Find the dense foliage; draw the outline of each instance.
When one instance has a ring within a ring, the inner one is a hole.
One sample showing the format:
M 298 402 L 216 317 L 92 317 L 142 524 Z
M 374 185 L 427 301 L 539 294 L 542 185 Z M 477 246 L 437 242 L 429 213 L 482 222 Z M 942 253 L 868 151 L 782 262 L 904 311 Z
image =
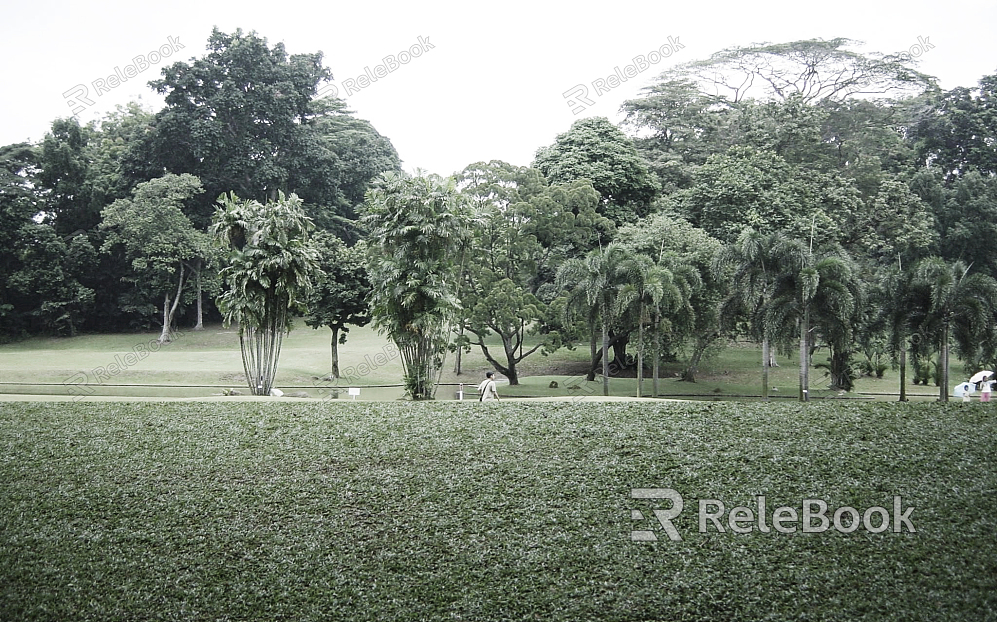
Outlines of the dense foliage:
M 368 192 L 363 221 L 370 233 L 369 262 L 372 287 L 370 298 L 373 324 L 393 340 L 401 354 L 406 392 L 412 399 L 433 399 L 460 307 L 458 283 L 467 254 L 472 227 L 472 216 L 465 197 L 458 192 L 453 180 L 433 176 L 419 177 L 388 173 L 382 177 L 382 184 Z
M 262 202 L 276 200 L 279 193 L 299 195 L 304 211 L 318 227 L 352 243 L 359 239 L 355 212 L 372 180 L 384 171 L 400 170 L 400 161 L 391 143 L 364 120 L 355 118 L 338 99 L 316 96 L 323 82 L 331 77 L 320 53 L 288 55 L 281 44 L 272 45 L 254 33 L 214 31 L 207 43 L 207 54 L 188 63 L 178 62 L 164 68 L 162 77 L 149 84 L 165 96 L 165 106 L 156 113 L 131 104 L 82 127 L 75 118 L 57 119 L 41 143 L 0 146 L 0 228 L 5 238 L 0 253 L 0 340 L 30 335 L 143 329 L 162 324 L 163 289 L 146 279 L 159 264 L 170 270 L 160 253 L 124 231 L 143 227 L 143 237 L 168 243 L 181 226 L 191 235 L 205 235 L 222 193 Z M 221 316 L 210 297 L 217 292 L 219 264 L 176 237 L 173 297 L 180 301 L 168 321 L 188 325 L 199 324 L 194 303 L 216 321 Z M 161 185 L 180 178 L 193 180 L 201 191 L 172 203 L 180 212 L 163 219 L 148 214 L 144 224 L 130 223 L 151 203 L 133 193 L 143 184 Z
M 304 214 L 300 198 L 293 194 L 288 197 L 279 192 L 276 201 L 264 203 L 254 200 L 240 200 L 233 192 L 222 199 L 211 226 L 211 232 L 229 254 L 220 275 L 228 288 L 217 299 L 226 323 L 234 322 L 238 324 L 244 370 L 248 387 L 255 395 L 269 395 L 276 373 L 283 336 L 290 330 L 293 314 L 305 311 L 307 298 L 311 295 L 314 280 L 320 272 L 318 250 L 308 237 L 314 225 Z
M 293 55 L 253 33 L 213 31 L 203 57 L 170 65 L 150 85 L 167 99 L 156 113 L 130 104 L 97 123 L 81 126 L 73 119 L 57 119 L 42 142 L 0 147 L 0 338 L 161 326 L 164 341 L 174 326 L 220 317 L 214 302 L 223 263 L 201 242 L 220 194 L 232 192 L 261 204 L 294 193 L 318 231 L 326 278 L 310 302 L 308 322 L 333 329 L 332 377 L 337 376 L 335 343 L 344 339 L 348 327 L 374 317 L 381 327 L 411 325 L 400 304 L 438 308 L 439 343 L 477 349 L 515 385 L 525 357 L 588 342 L 592 354 L 589 375 L 645 375 L 667 360 L 684 362 L 683 379 L 694 382 L 701 359 L 733 336 L 748 336 L 765 344 L 764 369 L 776 356 L 798 350 L 804 368 L 825 369 L 829 386 L 848 390 L 857 374 L 871 372 L 893 357 L 904 367 L 909 352 L 917 382 L 933 376 L 946 393 L 949 345 L 974 369 L 997 365 L 993 286 L 997 273 L 997 117 L 993 108 L 997 75 L 983 76 L 977 86 L 942 91 L 903 54 L 864 54 L 851 39 L 807 40 L 729 49 L 673 68 L 622 107 L 625 119 L 618 128 L 605 118 L 580 119 L 546 146 L 539 146 L 530 168 L 496 161 L 474 163 L 448 180 L 404 176 L 391 142 L 333 98 L 317 96 L 330 74 L 320 52 Z M 387 215 L 388 196 L 396 191 L 406 198 L 389 221 L 359 220 L 360 213 Z M 389 291 L 409 276 L 408 302 L 393 303 Z M 390 232 L 390 226 L 424 233 L 404 239 Z M 408 265 L 397 255 L 409 247 L 415 253 Z M 361 239 L 374 251 L 350 252 Z M 621 256 L 603 266 L 612 247 Z M 812 380 L 803 373 L 801 396 Z M 542 338 L 527 349 L 525 336 Z

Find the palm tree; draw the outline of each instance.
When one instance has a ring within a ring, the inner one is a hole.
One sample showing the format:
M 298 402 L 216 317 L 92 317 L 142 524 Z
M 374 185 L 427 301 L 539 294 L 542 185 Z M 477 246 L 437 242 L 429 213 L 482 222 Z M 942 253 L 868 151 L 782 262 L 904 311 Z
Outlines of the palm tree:
M 917 265 L 915 283 L 926 289 L 929 297 L 926 314 L 921 325 L 922 332 L 937 336 L 940 352 L 941 368 L 940 401 L 948 401 L 949 371 L 949 351 L 950 341 L 954 340 L 959 354 L 971 367 L 981 360 L 992 358 L 995 348 L 995 313 L 997 309 L 997 281 L 990 277 L 979 273 L 969 274 L 969 267 L 959 260 L 951 264 L 938 257 L 932 257 L 923 260 Z
M 644 326 L 651 322 L 660 333 L 662 309 L 667 310 L 679 307 L 683 302 L 683 294 L 679 287 L 675 285 L 672 272 L 663 266 L 657 265 L 646 255 L 636 255 L 623 263 L 620 267 L 625 279 L 617 297 L 615 310 L 618 315 L 624 315 L 629 309 L 635 313 L 638 330 L 637 355 L 637 397 L 643 397 L 644 345 Z M 654 390 L 657 395 L 657 370 L 660 341 L 655 333 L 655 383 Z
M 597 249 L 590 252 L 583 258 L 572 258 L 563 263 L 558 271 L 555 282 L 556 287 L 561 290 L 568 290 L 567 313 L 580 312 L 585 317 L 591 336 L 590 345 L 592 361 L 596 361 L 596 324 L 601 323 L 601 353 L 603 372 L 603 394 L 609 396 L 608 327 L 614 316 L 613 311 L 621 280 L 623 264 L 630 256 L 625 248 L 617 244 L 610 244 L 603 249 Z M 590 369 L 590 375 L 595 371 Z
M 654 362 L 652 367 L 653 383 L 653 394 L 656 398 L 659 394 L 659 382 L 662 338 L 674 332 L 693 332 L 698 320 L 703 318 L 698 316 L 694 307 L 694 297 L 703 290 L 704 283 L 700 271 L 694 265 L 667 262 L 660 264 L 671 272 L 672 280 L 675 290 L 666 289 L 663 298 L 654 308 L 653 324 L 654 328 Z
M 391 337 L 401 354 L 406 392 L 415 400 L 433 399 L 454 325 L 460 308 L 458 293 L 463 260 L 472 229 L 472 217 L 464 196 L 457 191 L 454 180 L 433 175 L 415 177 L 392 172 L 382 174 L 380 185 L 367 193 L 362 221 L 368 230 L 368 266 L 371 284 L 371 313 L 374 326 Z
M 751 330 L 755 338 L 760 338 L 762 346 L 762 399 L 769 401 L 769 371 L 771 362 L 770 335 L 763 320 L 764 312 L 771 298 L 775 275 L 776 263 L 772 255 L 774 248 L 786 241 L 780 233 L 763 235 L 750 228 L 745 228 L 734 243 L 724 248 L 714 263 L 714 272 L 733 270 L 731 294 L 724 303 L 722 317 L 729 320 L 747 313 Z
M 873 305 L 879 309 L 879 316 L 875 322 L 885 328 L 891 353 L 898 358 L 900 376 L 899 401 L 907 401 L 906 388 L 908 342 L 916 318 L 927 310 L 917 295 L 913 280 L 914 276 L 911 270 L 903 270 L 898 266 L 884 272 L 880 277 L 875 290 L 876 300 Z
M 262 204 L 254 200 L 242 201 L 233 193 L 221 197 L 211 230 L 218 240 L 230 250 L 227 264 L 219 273 L 229 288 L 217 299 L 226 323 L 238 321 L 243 364 L 250 390 L 257 395 L 269 395 L 276 372 L 283 337 L 290 329 L 292 313 L 305 311 L 305 300 L 312 287 L 311 280 L 320 272 L 317 249 L 308 237 L 314 225 L 304 212 L 301 201 L 294 193 L 287 197 L 279 192 L 277 202 Z
M 832 251 L 816 256 L 805 242 L 789 238 L 772 249 L 777 268 L 772 290 L 772 297 L 764 313 L 765 330 L 774 335 L 794 324 L 799 325 L 800 378 L 799 400 L 809 401 L 809 365 L 812 331 L 820 327 L 832 353 L 832 384 L 840 384 L 844 379 L 834 376 L 848 372 L 835 368 L 835 363 L 847 365 L 853 325 L 860 305 L 861 291 L 858 279 L 847 256 L 841 251 Z

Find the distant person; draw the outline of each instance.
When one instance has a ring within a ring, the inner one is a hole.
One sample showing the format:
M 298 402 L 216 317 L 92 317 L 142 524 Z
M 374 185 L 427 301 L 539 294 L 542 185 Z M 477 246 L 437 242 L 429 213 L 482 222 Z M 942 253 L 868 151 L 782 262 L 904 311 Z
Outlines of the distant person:
M 497 393 L 496 383 L 494 379 L 494 372 L 486 372 L 486 378 L 478 385 L 479 397 L 479 401 L 499 400 L 499 397 Z
M 980 402 L 987 402 L 991 401 L 991 397 L 992 387 L 997 381 L 993 380 L 988 380 L 981 383 L 981 391 Z

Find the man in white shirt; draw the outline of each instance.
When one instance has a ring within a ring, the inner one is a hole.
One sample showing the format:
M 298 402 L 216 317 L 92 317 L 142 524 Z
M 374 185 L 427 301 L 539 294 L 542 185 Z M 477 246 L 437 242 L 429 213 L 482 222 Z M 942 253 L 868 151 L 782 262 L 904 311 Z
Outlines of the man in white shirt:
M 490 371 L 486 373 L 486 378 L 478 385 L 478 389 L 480 396 L 479 401 L 499 400 L 496 385 L 494 378 L 494 372 Z

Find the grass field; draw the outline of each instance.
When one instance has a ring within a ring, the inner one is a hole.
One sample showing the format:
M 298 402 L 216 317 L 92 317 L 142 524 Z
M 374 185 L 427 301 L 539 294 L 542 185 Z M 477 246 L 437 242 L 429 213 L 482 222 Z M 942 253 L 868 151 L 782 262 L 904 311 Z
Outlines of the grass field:
M 201 332 L 186 330 L 172 343 L 160 347 L 154 343 L 159 333 L 92 335 L 70 338 L 37 338 L 0 346 L 0 400 L 6 395 L 28 395 L 40 399 L 66 399 L 84 395 L 91 399 L 106 396 L 169 398 L 196 398 L 216 396 L 229 387 L 246 392 L 236 330 L 214 325 Z M 678 363 L 665 367 L 660 391 L 667 396 L 695 396 L 701 399 L 733 399 L 760 394 L 760 351 L 754 344 L 731 344 L 717 357 L 703 364 L 698 383 L 677 382 Z M 367 327 L 351 330 L 347 344 L 340 346 L 341 371 L 351 377 L 336 383 L 343 390 L 350 386 L 362 387 L 360 400 L 396 400 L 404 396 L 401 386 L 402 366 L 386 338 Z M 546 357 L 536 353 L 521 364 L 521 386 L 499 388 L 505 396 L 539 397 L 602 393 L 601 379 L 587 384 L 580 378 L 586 368 L 587 346 L 572 350 L 562 349 Z M 330 332 L 299 326 L 285 339 L 276 385 L 288 392 L 304 393 L 313 398 L 328 397 L 331 384 L 320 380 L 329 373 Z M 815 397 L 897 399 L 897 372 L 888 370 L 885 379 L 860 378 L 855 392 L 843 395 L 822 388 L 826 382 L 820 370 L 812 371 L 811 394 Z M 464 355 L 461 376 L 453 374 L 453 354 L 449 358 L 437 398 L 452 399 L 459 382 L 475 385 L 491 367 L 477 349 Z M 792 398 L 797 395 L 798 367 L 792 358 L 780 357 L 780 366 L 771 372 L 772 396 Z M 632 378 L 612 378 L 612 395 L 636 396 L 636 381 Z M 937 388 L 909 385 L 908 392 L 916 399 L 937 399 Z M 568 390 L 571 385 L 583 385 L 581 390 Z M 651 392 L 650 380 L 646 382 L 645 393 Z M 550 389 L 551 380 L 558 383 L 558 389 Z M 953 374 L 959 373 L 959 367 L 953 364 Z
M 988 404 L 776 403 L 663 402 L 358 403 L 315 401 L 242 403 L 2 403 L 0 420 L 0 620 L 992 620 L 997 619 L 997 450 L 997 419 Z M 765 495 L 770 519 L 775 506 L 801 507 L 806 499 L 822 500 L 829 508 L 882 506 L 901 530 L 806 533 L 740 533 L 699 530 L 697 499 L 755 508 L 757 495 Z M 673 542 L 651 514 L 671 502 L 632 498 L 632 489 L 671 488 L 684 497 L 684 511 L 671 521 L 683 540 Z M 894 496 L 908 509 L 913 533 L 892 517 Z M 655 532 L 657 542 L 632 541 L 633 530 Z

